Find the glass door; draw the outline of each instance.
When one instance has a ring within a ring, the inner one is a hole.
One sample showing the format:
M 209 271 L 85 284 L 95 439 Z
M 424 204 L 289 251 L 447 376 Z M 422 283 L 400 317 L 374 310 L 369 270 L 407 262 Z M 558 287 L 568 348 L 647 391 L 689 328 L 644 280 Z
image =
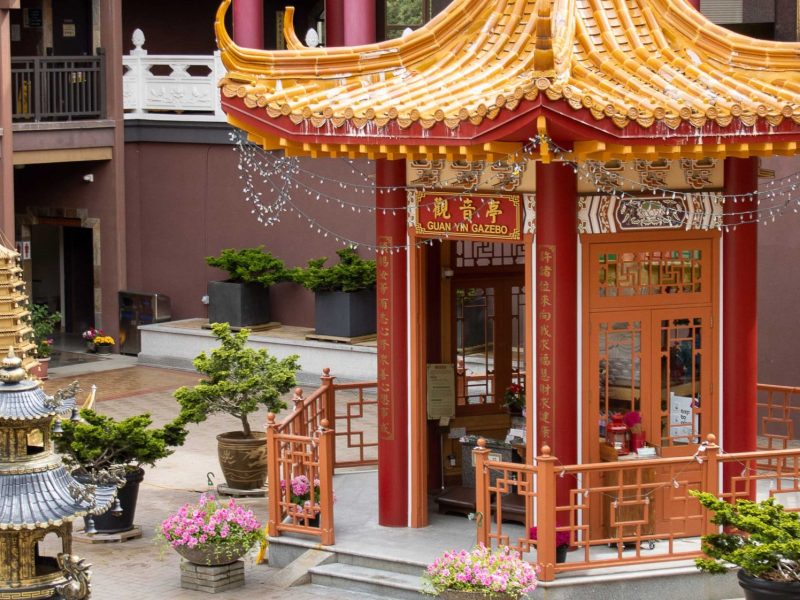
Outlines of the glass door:
M 498 411 L 502 405 L 505 392 L 513 383 L 524 389 L 525 340 L 524 331 L 524 286 L 514 278 L 498 279 L 457 279 L 453 282 L 454 324 L 453 330 L 456 371 L 456 398 L 457 414 L 473 414 Z

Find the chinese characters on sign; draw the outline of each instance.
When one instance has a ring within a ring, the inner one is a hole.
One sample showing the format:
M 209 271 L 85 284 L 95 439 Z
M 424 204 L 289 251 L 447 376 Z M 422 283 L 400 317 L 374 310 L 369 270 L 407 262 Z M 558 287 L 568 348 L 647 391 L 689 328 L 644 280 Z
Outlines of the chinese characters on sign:
M 394 439 L 392 406 L 390 392 L 392 388 L 390 350 L 392 346 L 391 333 L 391 318 L 392 302 L 390 285 L 392 262 L 390 256 L 391 252 L 392 240 L 391 236 L 382 236 L 377 241 L 378 247 L 387 249 L 382 253 L 378 253 L 376 257 L 377 265 L 377 319 L 378 369 L 378 422 L 380 439 L 387 440 Z
M 539 245 L 537 251 L 536 288 L 537 292 L 537 395 L 538 421 L 538 446 L 548 445 L 553 448 L 553 429 L 554 413 L 553 406 L 555 373 L 554 330 L 556 294 L 555 281 L 555 267 L 556 247 L 551 245 Z
M 521 241 L 522 208 L 519 195 L 480 194 L 445 192 L 432 193 L 418 192 L 416 207 L 416 233 L 421 236 L 448 237 L 458 237 L 476 239 Z

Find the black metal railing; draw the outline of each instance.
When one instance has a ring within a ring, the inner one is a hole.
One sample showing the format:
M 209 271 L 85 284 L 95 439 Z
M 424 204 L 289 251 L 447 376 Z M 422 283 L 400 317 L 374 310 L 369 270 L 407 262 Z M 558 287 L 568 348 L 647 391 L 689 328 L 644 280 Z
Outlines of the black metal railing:
M 104 118 L 106 114 L 105 73 L 104 55 L 92 56 L 69 56 L 23 57 L 12 58 L 12 82 L 13 122 L 32 121 L 60 121 Z

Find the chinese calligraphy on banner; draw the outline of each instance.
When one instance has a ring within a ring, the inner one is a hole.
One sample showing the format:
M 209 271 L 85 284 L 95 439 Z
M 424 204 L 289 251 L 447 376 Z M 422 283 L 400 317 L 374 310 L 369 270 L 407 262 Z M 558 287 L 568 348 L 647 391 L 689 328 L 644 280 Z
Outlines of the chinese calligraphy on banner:
M 390 391 L 392 387 L 390 350 L 392 346 L 391 325 L 392 298 L 391 293 L 391 249 L 377 254 L 376 259 L 378 267 L 377 272 L 378 279 L 376 287 L 377 293 L 377 317 L 378 371 L 378 422 L 380 439 L 389 440 L 394 439 L 394 432 L 392 408 Z M 377 240 L 378 246 L 382 248 L 392 248 L 392 236 L 383 236 Z
M 554 331 L 556 292 L 555 279 L 556 247 L 552 245 L 540 245 L 537 250 L 536 288 L 537 292 L 537 376 L 538 446 L 548 445 L 553 448 L 553 426 L 554 416 L 553 405 L 555 373 L 554 350 Z
M 520 197 L 516 195 L 482 194 L 447 192 L 428 193 L 424 192 L 417 192 L 416 215 L 416 232 L 418 236 L 439 237 L 458 237 L 476 239 L 521 241 L 522 211 Z

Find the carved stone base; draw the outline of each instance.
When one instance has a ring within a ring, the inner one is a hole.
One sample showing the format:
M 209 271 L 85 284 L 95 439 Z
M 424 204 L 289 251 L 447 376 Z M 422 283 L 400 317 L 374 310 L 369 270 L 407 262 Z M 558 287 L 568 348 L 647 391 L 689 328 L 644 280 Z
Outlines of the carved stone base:
M 241 559 L 229 565 L 217 566 L 207 566 L 194 564 L 184 560 L 181 564 L 181 588 L 212 593 L 217 593 L 244 586 L 244 564 Z

